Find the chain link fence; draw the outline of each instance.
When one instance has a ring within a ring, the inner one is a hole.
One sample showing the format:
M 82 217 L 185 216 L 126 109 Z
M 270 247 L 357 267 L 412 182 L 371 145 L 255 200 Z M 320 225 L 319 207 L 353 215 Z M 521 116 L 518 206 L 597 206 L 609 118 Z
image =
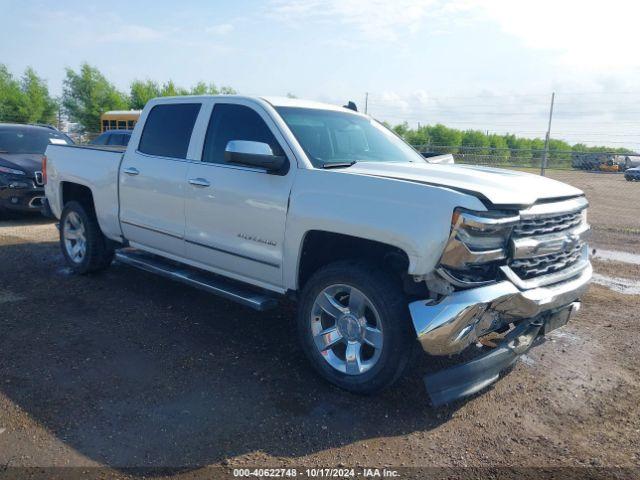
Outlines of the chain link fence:
M 448 154 L 452 155 L 457 163 L 497 167 L 530 168 L 540 169 L 544 158 L 544 150 L 538 149 L 493 148 L 483 147 L 422 144 L 420 145 L 412 145 L 426 157 Z M 606 152 L 580 152 L 561 150 L 548 150 L 547 155 L 547 168 L 554 169 L 567 169 L 622 171 L 626 169 L 640 165 L 640 154 L 620 154 L 614 151 Z

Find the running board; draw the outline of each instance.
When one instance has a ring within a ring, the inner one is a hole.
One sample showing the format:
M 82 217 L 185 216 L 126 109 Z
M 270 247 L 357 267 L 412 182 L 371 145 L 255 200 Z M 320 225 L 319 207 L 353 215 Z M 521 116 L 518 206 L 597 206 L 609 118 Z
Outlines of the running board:
M 208 272 L 171 261 L 158 256 L 139 251 L 134 249 L 126 248 L 116 252 L 115 259 L 122 263 L 195 287 L 260 311 L 271 309 L 278 305 L 278 301 L 275 297 L 251 289 Z

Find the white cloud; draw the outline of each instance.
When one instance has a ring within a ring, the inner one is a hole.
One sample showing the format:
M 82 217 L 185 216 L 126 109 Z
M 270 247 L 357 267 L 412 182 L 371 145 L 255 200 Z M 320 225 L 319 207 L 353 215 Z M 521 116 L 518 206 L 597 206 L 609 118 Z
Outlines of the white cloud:
M 562 64 L 596 69 L 640 66 L 640 57 L 637 53 L 639 44 L 637 29 L 637 20 L 640 15 L 640 3 L 636 1 L 622 0 L 595 1 L 591 0 L 539 0 L 526 2 L 507 0 L 466 0 L 463 4 L 479 13 L 478 20 L 487 20 L 497 23 L 503 31 L 522 40 L 528 48 L 558 51 Z
M 228 23 L 223 23 L 225 24 L 220 24 L 211 26 L 207 28 L 206 27 L 206 32 L 210 34 L 217 35 L 225 35 L 230 33 L 234 30 L 234 26 L 233 25 Z
M 364 35 L 368 40 L 391 41 L 396 41 L 406 32 L 416 32 L 427 17 L 439 15 L 443 7 L 442 0 L 397 0 L 393 1 L 381 0 L 274 0 L 270 7 L 270 16 L 293 25 L 301 26 L 307 22 L 318 22 L 330 24 L 342 24 Z
M 562 65 L 591 70 L 610 68 L 640 67 L 640 57 L 637 53 L 638 45 L 637 20 L 640 16 L 640 2 L 631 0 L 515 0 L 342 0 L 272 0 L 269 11 L 270 16 L 293 25 L 302 26 L 308 22 L 343 25 L 361 34 L 369 41 L 393 42 L 402 40 L 406 34 L 428 29 L 431 33 L 442 31 L 442 26 L 456 24 L 470 25 L 477 24 L 494 25 L 509 36 L 517 38 L 528 48 L 556 53 Z
M 100 37 L 103 41 L 110 42 L 123 42 L 127 43 L 134 42 L 152 42 L 161 38 L 164 36 L 162 32 L 158 30 L 145 26 L 130 24 L 128 25 L 124 25 L 118 26 L 115 30 Z

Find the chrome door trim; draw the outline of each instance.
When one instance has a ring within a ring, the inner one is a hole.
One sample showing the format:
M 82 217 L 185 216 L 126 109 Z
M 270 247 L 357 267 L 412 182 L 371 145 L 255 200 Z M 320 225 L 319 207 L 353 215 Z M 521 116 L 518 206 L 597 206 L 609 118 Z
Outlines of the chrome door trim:
M 166 231 L 140 224 L 124 220 L 120 220 L 121 223 L 124 224 L 135 227 L 162 234 L 176 239 L 183 240 L 184 237 Z
M 266 265 L 275 268 L 280 268 L 280 264 L 274 263 L 237 253 L 224 249 L 205 244 L 191 240 L 185 239 L 186 243 L 198 246 L 212 250 L 230 255 L 247 260 Z

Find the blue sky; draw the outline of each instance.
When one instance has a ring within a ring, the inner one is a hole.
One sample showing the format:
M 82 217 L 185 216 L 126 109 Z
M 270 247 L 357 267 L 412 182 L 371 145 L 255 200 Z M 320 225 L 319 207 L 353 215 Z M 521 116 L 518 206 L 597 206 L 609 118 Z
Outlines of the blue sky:
M 232 86 L 244 94 L 284 95 L 288 92 L 307 98 L 335 103 L 353 99 L 362 107 L 365 92 L 370 92 L 369 112 L 390 122 L 429 123 L 440 121 L 461 128 L 519 132 L 527 136 L 543 136 L 551 91 L 558 93 L 556 132 L 567 140 L 640 147 L 640 59 L 636 24 L 640 9 L 634 1 L 509 0 L 345 0 L 185 1 L 180 3 L 163 1 L 58 2 L 2 0 L 3 28 L 0 37 L 0 61 L 17 74 L 30 65 L 48 80 L 52 93 L 60 94 L 65 67 L 77 68 L 84 60 L 96 66 L 123 91 L 133 79 L 172 80 L 187 87 L 201 80 Z

